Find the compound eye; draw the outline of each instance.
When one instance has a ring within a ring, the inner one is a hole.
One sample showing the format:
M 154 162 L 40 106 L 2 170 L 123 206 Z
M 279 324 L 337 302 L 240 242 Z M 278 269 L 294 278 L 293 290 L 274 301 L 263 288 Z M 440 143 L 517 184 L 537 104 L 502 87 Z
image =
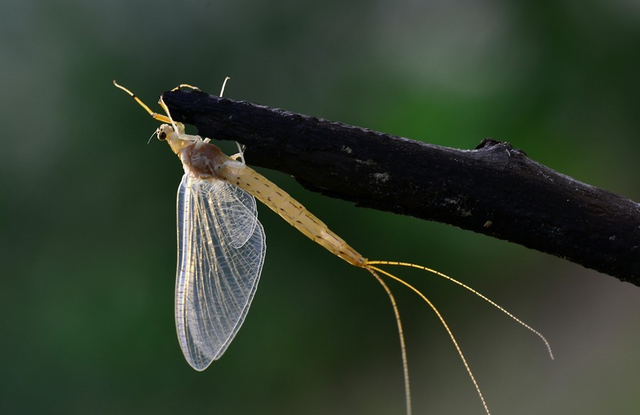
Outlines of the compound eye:
M 157 131 L 157 136 L 160 141 L 165 141 L 167 137 L 167 135 L 164 131 L 160 130 Z

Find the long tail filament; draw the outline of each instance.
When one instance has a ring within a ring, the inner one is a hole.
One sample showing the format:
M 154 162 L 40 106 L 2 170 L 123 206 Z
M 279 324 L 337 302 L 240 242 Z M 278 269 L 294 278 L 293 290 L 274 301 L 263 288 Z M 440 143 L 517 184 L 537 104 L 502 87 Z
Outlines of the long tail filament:
M 395 299 L 390 290 L 379 274 L 386 276 L 400 283 L 418 295 L 434 312 L 447 332 L 457 351 L 482 403 L 487 415 L 490 415 L 490 412 L 480 388 L 466 359 L 453 333 L 439 311 L 429 299 L 420 291 L 412 285 L 400 278 L 378 267 L 378 265 L 401 266 L 410 268 L 414 268 L 434 274 L 450 281 L 466 289 L 487 302 L 530 331 L 537 335 L 544 343 L 552 360 L 553 354 L 549 343 L 542 334 L 512 314 L 504 308 L 495 302 L 474 289 L 461 282 L 438 271 L 422 266 L 410 263 L 387 261 L 366 261 L 361 267 L 368 270 L 377 280 L 382 286 L 389 297 L 393 308 L 399 333 L 403 365 L 407 411 L 407 415 L 411 415 L 411 397 L 407 357 L 404 336 L 400 316 Z
M 405 390 L 405 397 L 406 401 L 407 415 L 411 415 L 412 411 L 410 387 L 410 382 L 407 356 L 403 328 L 401 321 L 400 314 L 394 297 L 388 286 L 372 267 L 365 267 L 372 274 L 381 285 L 387 294 L 390 300 L 395 316 L 400 342 L 401 352 Z

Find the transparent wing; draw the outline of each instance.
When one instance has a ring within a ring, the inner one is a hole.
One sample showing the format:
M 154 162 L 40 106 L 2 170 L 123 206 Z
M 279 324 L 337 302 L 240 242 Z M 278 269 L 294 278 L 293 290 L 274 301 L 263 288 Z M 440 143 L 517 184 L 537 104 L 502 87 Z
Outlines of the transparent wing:
M 222 211 L 223 220 L 218 222 L 226 229 L 224 233 L 229 235 L 231 243 L 238 248 L 243 247 L 255 232 L 255 227 L 260 224 L 257 218 L 257 208 L 254 196 L 242 189 L 222 181 L 215 182 L 225 188 L 218 194 L 223 194 L 225 198 L 219 198 L 219 205 Z
M 178 261 L 175 310 L 176 324 L 180 345 L 187 361 L 195 369 L 200 371 L 206 369 L 212 361 L 218 359 L 223 354 L 243 323 L 256 290 L 264 261 L 266 246 L 263 228 L 257 218 L 256 202 L 252 195 L 237 187 L 220 180 L 204 180 L 184 174 L 178 192 Z

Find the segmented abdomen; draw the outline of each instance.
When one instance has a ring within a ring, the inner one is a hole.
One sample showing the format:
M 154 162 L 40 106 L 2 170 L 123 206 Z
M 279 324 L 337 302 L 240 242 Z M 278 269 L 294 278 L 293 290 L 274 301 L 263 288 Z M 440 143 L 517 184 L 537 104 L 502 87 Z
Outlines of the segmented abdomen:
M 359 267 L 366 263 L 366 259 L 350 246 L 341 238 L 333 232 L 319 219 L 287 193 L 251 168 L 245 166 L 234 174 L 226 175 L 220 171 L 222 177 L 250 193 L 280 216 L 290 224 L 312 240 L 349 263 Z

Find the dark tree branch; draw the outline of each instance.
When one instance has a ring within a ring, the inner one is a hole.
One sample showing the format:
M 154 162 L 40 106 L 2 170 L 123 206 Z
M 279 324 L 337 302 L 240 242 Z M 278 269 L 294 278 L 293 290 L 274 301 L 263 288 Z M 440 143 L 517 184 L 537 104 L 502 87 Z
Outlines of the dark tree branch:
M 245 156 L 250 164 L 277 170 L 293 176 L 306 188 L 334 197 L 353 202 L 357 205 L 444 223 L 513 242 L 575 262 L 640 286 L 640 205 L 621 196 L 582 183 L 529 159 L 526 154 L 506 143 L 485 139 L 475 150 L 458 150 L 432 145 L 369 130 L 245 102 L 234 101 L 191 90 L 178 90 L 162 94 L 175 120 L 196 126 L 201 136 L 224 140 L 235 140 L 247 146 Z

